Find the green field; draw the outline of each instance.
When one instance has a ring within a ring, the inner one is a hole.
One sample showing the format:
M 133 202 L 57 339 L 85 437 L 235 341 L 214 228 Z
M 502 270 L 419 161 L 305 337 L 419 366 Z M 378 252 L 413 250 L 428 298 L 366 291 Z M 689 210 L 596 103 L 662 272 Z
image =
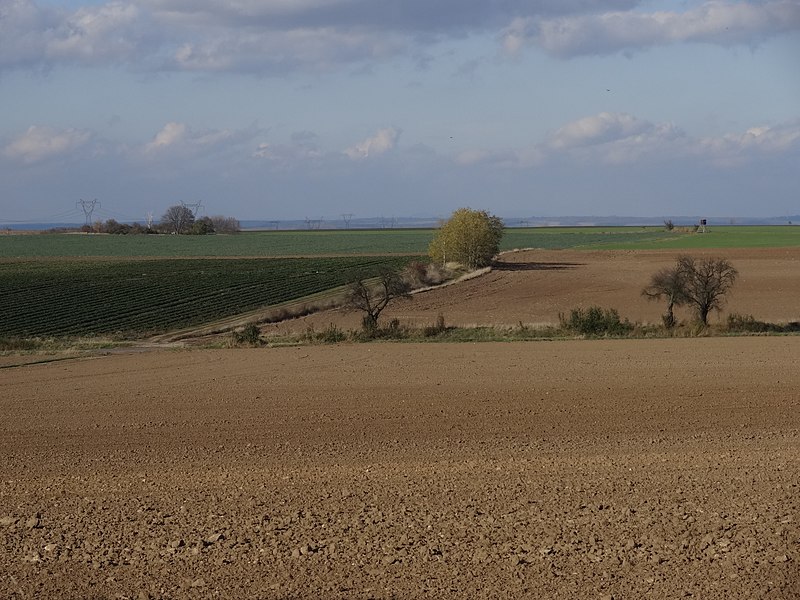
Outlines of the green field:
M 0 257 L 56 257 L 71 256 L 139 257 L 264 257 L 375 254 L 416 254 L 425 252 L 432 235 L 432 230 L 331 231 L 287 231 L 245 232 L 234 235 L 186 236 L 164 235 L 125 235 L 45 234 L 0 236 Z
M 347 283 L 355 273 L 374 275 L 383 266 L 399 268 L 412 258 L 407 256 L 367 257 L 265 259 L 58 260 L 12 261 L 0 262 L 0 337 L 119 335 L 136 337 L 205 323 L 269 305 L 275 305 L 324 291 Z
M 56 234 L 0 235 L 0 258 L 101 256 L 106 257 L 213 257 L 221 256 L 262 257 L 377 254 L 425 254 L 435 232 L 431 229 L 387 229 L 381 230 L 345 230 L 245 232 L 235 235 L 201 236 Z M 530 247 L 541 248 L 605 247 L 611 244 L 646 244 L 676 237 L 660 228 L 587 228 L 543 228 L 507 229 L 501 244 L 501 250 Z
M 623 242 L 614 242 L 604 246 L 610 249 L 669 249 L 682 250 L 723 248 L 793 247 L 800 246 L 800 226 L 722 226 L 709 228 L 706 233 L 685 233 L 674 236 L 665 236 L 657 239 Z

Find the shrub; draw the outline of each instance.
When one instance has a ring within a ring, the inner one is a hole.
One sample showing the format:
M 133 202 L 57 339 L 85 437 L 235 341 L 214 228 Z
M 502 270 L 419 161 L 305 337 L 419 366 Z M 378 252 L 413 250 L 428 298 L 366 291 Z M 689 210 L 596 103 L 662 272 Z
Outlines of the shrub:
M 412 261 L 407 266 L 404 271 L 403 275 L 415 286 L 429 285 L 427 274 L 427 265 L 420 261 Z
M 257 325 L 250 323 L 240 330 L 233 332 L 233 340 L 236 345 L 249 345 L 253 346 L 260 345 L 261 341 L 260 334 L 260 330 Z
M 743 315 L 735 313 L 730 313 L 727 318 L 727 330 L 733 332 L 757 332 L 780 331 L 781 328 L 772 324 L 756 320 L 752 315 Z
M 38 340 L 16 337 L 0 337 L 0 351 L 6 352 L 25 351 L 29 351 L 37 349 L 40 345 Z
M 321 332 L 316 332 L 313 325 L 309 325 L 304 333 L 301 337 L 302 340 L 309 342 L 332 343 L 337 343 L 345 341 L 348 337 L 347 333 L 338 328 L 335 324 L 331 323 L 326 329 Z
M 322 333 L 321 336 L 322 341 L 329 343 L 338 343 L 347 340 L 347 335 L 344 331 L 340 330 L 337 326 L 331 323 Z
M 395 318 L 388 322 L 387 327 L 380 327 L 366 315 L 362 320 L 362 327 L 360 331 L 351 333 L 355 339 L 361 341 L 366 341 L 378 339 L 404 339 L 408 338 L 410 333 L 408 329 L 402 326 L 399 320 Z
M 446 331 L 447 329 L 444 316 L 440 313 L 437 318 L 434 324 L 430 326 L 426 326 L 423 330 L 424 337 L 435 337 Z
M 452 271 L 448 270 L 445 265 L 438 265 L 435 263 L 431 263 L 427 265 L 426 274 L 426 280 L 429 285 L 436 285 L 440 284 L 444 281 L 453 278 L 454 274 Z
M 622 321 L 616 309 L 606 309 L 596 306 L 592 306 L 586 309 L 578 308 L 571 310 L 569 318 L 560 313 L 559 320 L 561 328 L 570 331 L 586 335 L 598 336 L 605 335 L 621 335 L 629 333 L 633 329 L 633 325 L 627 320 Z
M 429 247 L 429 255 L 434 262 L 445 265 L 449 262 L 455 261 L 472 269 L 489 265 L 498 251 L 501 238 L 503 234 L 504 226 L 501 219 L 485 211 L 462 208 L 455 211 L 447 222 L 443 223 L 436 233 Z

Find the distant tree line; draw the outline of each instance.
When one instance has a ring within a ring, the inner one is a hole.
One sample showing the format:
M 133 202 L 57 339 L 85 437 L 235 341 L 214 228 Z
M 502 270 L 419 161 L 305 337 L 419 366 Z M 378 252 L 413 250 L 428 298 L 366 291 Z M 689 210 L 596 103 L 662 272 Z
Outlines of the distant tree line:
M 158 226 L 163 233 L 178 234 L 205 235 L 216 233 L 225 234 L 237 233 L 241 230 L 239 221 L 234 218 L 219 215 L 210 217 L 206 216 L 196 219 L 193 212 L 187 207 L 183 205 L 175 205 L 168 208 L 164 214 Z
M 149 234 L 186 234 L 190 235 L 233 234 L 238 233 L 242 230 L 239 221 L 233 217 L 219 215 L 196 218 L 190 209 L 182 205 L 176 205 L 168 208 L 159 222 L 149 226 L 138 223 L 121 223 L 112 218 L 103 222 L 99 221 L 90 226 L 83 226 L 82 231 L 89 232 L 124 235 Z

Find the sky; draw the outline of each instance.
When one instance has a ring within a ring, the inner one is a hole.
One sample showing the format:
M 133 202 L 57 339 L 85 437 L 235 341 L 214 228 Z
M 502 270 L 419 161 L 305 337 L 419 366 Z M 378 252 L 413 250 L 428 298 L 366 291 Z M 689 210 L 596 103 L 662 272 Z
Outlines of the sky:
M 584 215 L 762 217 L 800 214 L 800 0 L 113 0 L 0 0 L 0 223 L 59 221 L 81 215 L 77 202 L 98 199 L 97 217 L 142 222 L 149 211 L 158 219 L 171 204 L 200 202 L 204 214 L 268 220 L 389 217 L 444 217 L 463 205 L 508 217 Z

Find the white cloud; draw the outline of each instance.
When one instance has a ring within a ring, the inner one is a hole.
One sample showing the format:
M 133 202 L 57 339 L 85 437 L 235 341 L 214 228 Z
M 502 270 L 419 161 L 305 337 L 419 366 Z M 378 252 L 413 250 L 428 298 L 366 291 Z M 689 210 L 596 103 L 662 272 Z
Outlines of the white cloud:
M 569 123 L 558 129 L 551 137 L 549 142 L 552 147 L 562 149 L 600 144 L 642 133 L 653 128 L 652 124 L 627 114 L 603 112 L 597 115 L 585 117 Z
M 603 113 L 581 118 L 566 124 L 554 132 L 541 147 L 551 156 L 568 155 L 573 159 L 586 163 L 607 164 L 611 165 L 630 164 L 649 159 L 668 160 L 683 157 L 690 153 L 697 143 L 672 123 L 653 123 L 625 113 Z
M 180 142 L 185 138 L 187 127 L 184 123 L 169 122 L 156 134 L 152 141 L 146 145 L 145 150 L 149 152 L 157 151 L 158 149 L 170 146 Z
M 355 160 L 360 160 L 380 155 L 385 153 L 395 147 L 399 138 L 400 132 L 394 128 L 385 128 L 376 132 L 376 134 L 360 142 L 344 151 L 347 156 Z
M 296 143 L 286 144 L 260 143 L 252 155 L 253 158 L 268 160 L 283 167 L 288 167 L 308 161 L 322 158 L 324 155 L 314 144 Z
M 687 161 L 723 168 L 737 167 L 770 156 L 789 156 L 800 151 L 800 121 L 771 127 L 766 126 L 752 127 L 741 133 L 726 133 L 711 137 L 699 138 L 690 136 L 672 123 L 653 123 L 628 114 L 605 112 L 575 120 L 562 126 L 542 142 L 522 149 L 466 149 L 452 158 L 455 164 L 467 167 L 480 165 L 502 168 L 531 169 L 557 161 L 563 165 L 634 165 L 648 162 Z
M 659 11 L 655 12 L 623 11 L 612 11 L 562 16 L 554 18 L 517 18 L 503 33 L 503 42 L 507 52 L 516 53 L 525 43 L 539 46 L 554 56 L 567 57 L 594 54 L 608 54 L 623 50 L 633 50 L 674 43 L 701 42 L 725 45 L 752 44 L 785 32 L 800 31 L 800 3 L 795 0 L 766 0 L 762 2 L 721 0 L 710 0 L 696 8 L 682 12 Z
M 707 137 L 698 140 L 692 149 L 696 155 L 705 158 L 715 165 L 721 167 L 737 167 L 759 157 L 778 154 L 788 154 L 792 152 L 800 152 L 800 121 L 771 127 L 767 126 L 752 127 L 741 133 L 731 133 L 716 137 Z
M 226 150 L 231 147 L 237 147 L 250 140 L 260 131 L 254 126 L 248 129 L 236 131 L 226 130 L 194 130 L 185 123 L 169 122 L 142 148 L 145 155 L 172 156 L 183 157 Z
M 23 133 L 14 138 L 3 150 L 3 155 L 13 160 L 18 160 L 28 165 L 52 158 L 66 155 L 85 145 L 91 139 L 91 133 L 85 130 L 69 129 L 56 129 L 45 126 L 31 126 Z

